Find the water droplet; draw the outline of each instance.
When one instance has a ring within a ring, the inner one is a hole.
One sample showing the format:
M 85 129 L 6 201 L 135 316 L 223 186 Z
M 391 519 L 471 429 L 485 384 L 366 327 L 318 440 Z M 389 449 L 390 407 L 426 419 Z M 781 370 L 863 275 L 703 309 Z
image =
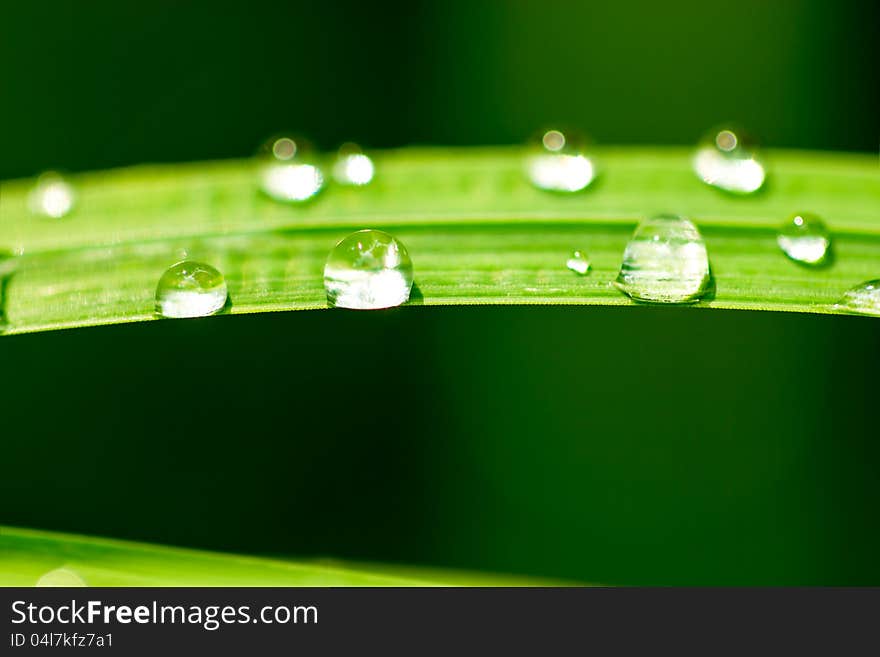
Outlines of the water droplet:
M 706 245 L 696 226 L 690 220 L 674 215 L 661 215 L 642 222 L 637 228 L 626 246 L 620 271 L 615 284 L 622 291 L 635 300 L 668 303 L 682 303 L 696 301 L 708 291 L 710 280 L 710 270 Z
M 556 129 L 544 131 L 531 145 L 525 161 L 526 172 L 531 182 L 540 189 L 551 191 L 572 193 L 585 189 L 594 180 L 596 173 L 594 161 L 588 154 L 588 139 L 574 131 L 563 131 Z
M 12 256 L 11 252 L 4 252 L 0 251 L 0 335 L 8 327 L 6 312 L 6 305 L 7 289 L 18 264 L 18 259 Z
M 371 182 L 374 175 L 374 165 L 372 159 L 362 151 L 358 145 L 351 143 L 347 143 L 339 148 L 336 160 L 333 166 L 333 176 L 337 183 L 344 185 L 357 186 L 362 186 Z
M 212 266 L 194 261 L 183 261 L 170 266 L 161 277 L 156 290 L 156 312 L 164 317 L 175 318 L 187 318 L 207 316 L 219 312 L 227 302 L 227 284 L 222 274 Z
M 67 568 L 59 568 L 50 571 L 42 575 L 35 584 L 36 587 L 86 587 L 87 585 L 84 579 L 74 571 Z
M 361 230 L 346 237 L 335 246 L 329 255 L 324 270 L 324 280 L 329 306 L 356 309 L 378 309 L 398 306 L 409 299 L 413 281 L 413 267 L 412 262 L 403 244 L 387 233 L 376 230 Z
M 259 178 L 262 191 L 275 200 L 283 202 L 303 202 L 315 196 L 323 187 L 324 179 L 309 143 L 301 138 L 288 136 L 278 136 L 268 141 L 258 152 L 259 168 Z
M 800 213 L 791 217 L 777 235 L 777 242 L 786 255 L 797 262 L 809 265 L 820 265 L 824 263 L 828 254 L 831 242 L 830 235 L 825 225 L 818 216 L 810 213 Z
M 29 206 L 31 211 L 36 214 L 52 218 L 62 218 L 70 212 L 75 204 L 76 196 L 73 186 L 62 176 L 56 172 L 46 172 L 39 177 L 29 196 Z
M 566 262 L 566 267 L 570 270 L 580 275 L 585 275 L 590 271 L 591 265 L 590 261 L 582 251 L 574 250 Z
M 736 194 L 750 194 L 761 188 L 765 180 L 765 168 L 760 158 L 755 143 L 740 129 L 729 125 L 710 130 L 699 142 L 693 161 L 693 167 L 696 173 L 705 183 L 722 190 Z
M 880 317 L 880 279 L 874 279 L 860 284 L 846 291 L 841 299 L 834 307 L 837 309 L 853 313 Z

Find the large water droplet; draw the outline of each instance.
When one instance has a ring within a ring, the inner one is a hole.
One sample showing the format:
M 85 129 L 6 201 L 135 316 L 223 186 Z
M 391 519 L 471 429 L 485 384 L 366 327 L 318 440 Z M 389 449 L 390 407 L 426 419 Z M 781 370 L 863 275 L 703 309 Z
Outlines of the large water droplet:
M 674 215 L 662 215 L 642 222 L 637 228 L 625 248 L 621 268 L 615 284 L 621 290 L 635 300 L 667 303 L 683 303 L 696 301 L 708 291 L 711 278 L 706 245 L 696 226 L 690 220 Z
M 351 143 L 346 143 L 340 147 L 332 170 L 334 178 L 338 184 L 354 186 L 362 186 L 371 182 L 374 175 L 374 165 L 372 159 L 362 151 L 358 145 Z
M 880 279 L 874 279 L 860 284 L 846 291 L 841 299 L 835 306 L 836 309 L 842 310 L 853 313 L 874 316 L 880 316 Z
M 588 139 L 574 131 L 562 131 L 555 128 L 544 132 L 531 143 L 525 162 L 527 176 L 536 187 L 544 190 L 569 193 L 583 190 L 594 180 L 596 173 L 594 161 L 588 154 Z
M 228 291 L 226 282 L 222 274 L 212 266 L 194 261 L 183 261 L 170 266 L 161 277 L 156 290 L 156 312 L 164 317 L 175 318 L 187 318 L 207 316 L 218 312 L 226 305 Z
M 260 188 L 272 199 L 283 202 L 303 202 L 313 197 L 322 189 L 324 182 L 323 174 L 317 164 L 313 150 L 307 141 L 297 137 L 279 136 L 268 141 L 258 152 Z
M 84 579 L 77 573 L 67 568 L 59 568 L 50 571 L 42 575 L 35 584 L 36 587 L 86 587 L 87 585 Z
M 413 282 L 413 267 L 412 262 L 403 244 L 385 232 L 369 229 L 355 232 L 339 242 L 330 253 L 324 269 L 324 281 L 329 306 L 355 309 L 378 309 L 398 306 L 408 300 Z
M 566 262 L 566 267 L 570 270 L 580 275 L 585 275 L 590 271 L 591 263 L 585 254 L 582 251 L 574 250 Z
M 777 235 L 777 242 L 786 255 L 797 262 L 809 265 L 822 265 L 826 260 L 831 243 L 830 235 L 824 223 L 816 215 L 809 213 L 799 213 L 790 218 Z
M 731 126 L 724 126 L 709 131 L 699 142 L 693 161 L 694 170 L 705 183 L 722 190 L 736 194 L 750 194 L 761 188 L 765 180 L 765 168 L 758 154 L 756 145 L 741 129 Z
M 68 214 L 74 207 L 76 196 L 73 186 L 62 176 L 56 172 L 46 172 L 39 177 L 34 187 L 31 191 L 28 200 L 30 210 L 36 214 L 52 218 L 61 218 Z

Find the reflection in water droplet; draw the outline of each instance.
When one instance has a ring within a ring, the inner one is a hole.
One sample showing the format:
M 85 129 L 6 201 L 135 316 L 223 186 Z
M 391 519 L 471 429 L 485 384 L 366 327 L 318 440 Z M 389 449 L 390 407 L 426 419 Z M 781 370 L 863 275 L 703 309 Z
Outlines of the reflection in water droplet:
M 371 182 L 374 175 L 374 165 L 372 159 L 364 153 L 360 147 L 352 143 L 346 143 L 340 148 L 333 166 L 333 176 L 337 183 L 344 185 L 362 186 Z
M 722 190 L 737 194 L 750 194 L 761 188 L 765 180 L 765 169 L 754 144 L 740 129 L 728 126 L 709 131 L 700 141 L 693 159 L 693 167 L 696 173 L 705 183 Z
M 207 316 L 219 312 L 227 302 L 227 285 L 222 273 L 209 265 L 193 261 L 183 261 L 169 267 L 159 280 L 156 291 L 156 313 L 169 318 L 187 318 Z
M 530 147 L 525 162 L 527 177 L 537 187 L 544 190 L 559 192 L 575 192 L 585 189 L 594 179 L 596 174 L 594 161 L 588 156 L 587 139 L 574 131 L 565 132 L 555 129 L 545 131 Z
M 322 189 L 324 182 L 323 174 L 318 166 L 311 147 L 305 140 L 289 136 L 278 136 L 268 141 L 258 152 L 260 188 L 272 199 L 283 202 L 303 202 L 313 197 Z
M 68 214 L 74 206 L 76 198 L 74 188 L 66 179 L 56 172 L 46 172 L 40 176 L 34 187 L 31 191 L 28 200 L 30 211 L 36 214 L 52 218 L 61 218 Z
M 590 271 L 591 263 L 584 253 L 576 250 L 572 252 L 572 253 L 566 262 L 566 267 L 570 270 L 580 275 L 585 275 Z
M 825 225 L 818 216 L 810 213 L 800 213 L 793 216 L 780 230 L 777 236 L 777 241 L 780 247 L 787 256 L 800 263 L 810 265 L 820 265 L 824 263 L 828 254 L 831 243 L 830 235 Z
M 335 246 L 329 255 L 324 270 L 324 280 L 328 303 L 332 307 L 356 309 L 378 309 L 398 306 L 409 299 L 413 281 L 413 267 L 412 262 L 403 244 L 390 235 L 379 230 L 361 230 L 346 237 Z
M 840 301 L 835 305 L 835 309 L 842 310 L 853 313 L 880 317 L 880 279 L 874 279 L 860 284 L 846 291 Z
M 35 585 L 37 587 L 86 587 L 87 585 L 84 579 L 74 571 L 67 568 L 59 568 L 46 573 L 39 578 Z
M 696 301 L 708 291 L 710 280 L 709 260 L 705 242 L 694 224 L 685 218 L 673 215 L 663 215 L 644 221 L 638 226 L 625 248 L 621 268 L 615 284 L 618 288 L 635 300 L 667 303 L 683 303 Z

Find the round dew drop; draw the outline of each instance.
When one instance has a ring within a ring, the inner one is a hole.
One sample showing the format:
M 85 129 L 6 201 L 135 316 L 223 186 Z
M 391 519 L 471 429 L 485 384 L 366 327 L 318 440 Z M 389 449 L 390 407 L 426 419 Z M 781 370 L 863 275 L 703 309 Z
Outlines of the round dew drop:
M 67 568 L 59 568 L 50 571 L 42 575 L 37 581 L 35 587 L 86 587 L 87 585 L 84 579 L 77 573 Z
M 356 232 L 341 240 L 330 252 L 324 270 L 324 281 L 328 304 L 332 307 L 355 309 L 381 309 L 401 305 L 409 299 L 413 282 L 413 265 L 404 245 L 392 236 L 382 231 L 369 229 Z
M 553 192 L 572 193 L 583 190 L 591 184 L 596 175 L 595 163 L 588 153 L 586 138 L 575 131 L 565 131 L 552 129 L 544 132 L 530 144 L 525 161 L 526 175 L 533 185 L 540 189 Z
M 708 185 L 733 194 L 746 195 L 756 192 L 763 186 L 766 176 L 765 167 L 752 141 L 741 129 L 730 126 L 723 126 L 710 131 L 700 140 L 693 158 L 693 168 L 698 177 Z
M 301 138 L 289 136 L 278 136 L 269 140 L 258 152 L 258 177 L 261 190 L 273 200 L 286 203 L 297 203 L 306 201 L 314 197 L 324 187 L 324 176 L 318 165 L 311 146 Z
M 332 168 L 333 178 L 339 184 L 347 186 L 365 186 L 372 181 L 375 171 L 372 159 L 362 151 L 360 147 L 355 144 L 347 143 L 340 148 Z
M 163 317 L 172 318 L 188 318 L 212 315 L 222 310 L 227 301 L 228 292 L 226 282 L 222 274 L 212 266 L 194 261 L 183 261 L 170 266 L 159 280 L 156 291 L 156 312 Z
M 662 215 L 641 222 L 626 245 L 620 270 L 615 285 L 623 292 L 635 300 L 662 303 L 687 303 L 697 301 L 708 292 L 711 277 L 707 250 L 704 240 L 695 225 L 688 219 L 674 215 Z
M 46 172 L 40 176 L 28 197 L 28 205 L 32 213 L 55 219 L 65 217 L 73 208 L 76 201 L 76 195 L 72 184 L 59 174 L 55 172 Z
M 781 229 L 777 235 L 777 243 L 785 254 L 793 260 L 801 264 L 817 266 L 825 263 L 831 246 L 831 240 L 830 235 L 825 225 L 818 216 L 810 213 L 800 213 L 791 217 Z
M 570 270 L 582 276 L 588 274 L 591 268 L 591 263 L 585 254 L 581 251 L 575 250 L 571 254 L 566 262 L 566 267 Z

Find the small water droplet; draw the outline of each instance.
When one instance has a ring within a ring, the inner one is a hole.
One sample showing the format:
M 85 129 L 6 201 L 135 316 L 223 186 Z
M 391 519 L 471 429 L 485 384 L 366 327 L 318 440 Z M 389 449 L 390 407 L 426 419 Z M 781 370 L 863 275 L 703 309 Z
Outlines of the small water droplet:
M 340 147 L 332 170 L 334 179 L 341 185 L 356 186 L 364 186 L 372 181 L 374 174 L 374 165 L 372 159 L 362 151 L 358 145 L 351 143 L 346 143 Z
M 780 230 L 777 236 L 777 241 L 780 247 L 786 255 L 797 262 L 809 265 L 821 265 L 826 261 L 831 243 L 830 235 L 825 225 L 818 216 L 810 213 L 800 213 L 791 217 Z
M 705 183 L 722 190 L 736 194 L 752 194 L 762 187 L 766 178 L 765 168 L 753 140 L 739 128 L 728 125 L 710 130 L 699 142 L 693 160 L 693 167 L 696 173 Z
M 315 196 L 322 188 L 324 184 L 323 174 L 318 166 L 313 149 L 307 141 L 298 137 L 286 136 L 278 136 L 269 140 L 258 152 L 260 186 L 263 192 L 276 201 L 285 202 L 303 202 Z
M 67 568 L 59 568 L 50 571 L 42 575 L 37 581 L 35 587 L 87 587 L 85 580 L 79 574 L 72 570 Z
M 226 305 L 228 291 L 226 282 L 222 274 L 212 266 L 194 261 L 183 261 L 170 266 L 161 277 L 156 290 L 156 311 L 159 315 L 170 318 L 187 318 L 207 316 L 218 312 Z
M 580 275 L 585 275 L 590 271 L 591 265 L 590 261 L 582 251 L 574 250 L 566 262 L 566 267 L 570 270 Z
M 880 279 L 875 279 L 860 284 L 851 288 L 845 292 L 840 300 L 834 307 L 837 309 L 852 313 L 880 317 Z
M 582 190 L 589 186 L 596 176 L 595 163 L 588 153 L 588 139 L 575 131 L 564 131 L 557 129 L 553 129 L 542 132 L 530 146 L 525 162 L 527 176 L 534 186 L 544 190 L 570 193 Z
M 73 209 L 76 199 L 75 191 L 71 183 L 66 180 L 62 175 L 56 172 L 46 172 L 39 177 L 28 198 L 29 208 L 33 213 L 52 218 L 62 218 Z
M 699 300 L 708 290 L 711 279 L 707 249 L 704 240 L 695 225 L 688 219 L 674 215 L 661 215 L 642 222 L 636 229 L 625 248 L 620 271 L 615 284 L 624 293 L 636 300 L 666 303 L 684 303 Z
M 324 280 L 328 303 L 332 307 L 356 309 L 378 309 L 398 306 L 409 299 L 413 281 L 413 265 L 405 247 L 396 239 L 383 231 L 367 229 L 356 232 L 341 240 L 329 254 L 324 271 Z

